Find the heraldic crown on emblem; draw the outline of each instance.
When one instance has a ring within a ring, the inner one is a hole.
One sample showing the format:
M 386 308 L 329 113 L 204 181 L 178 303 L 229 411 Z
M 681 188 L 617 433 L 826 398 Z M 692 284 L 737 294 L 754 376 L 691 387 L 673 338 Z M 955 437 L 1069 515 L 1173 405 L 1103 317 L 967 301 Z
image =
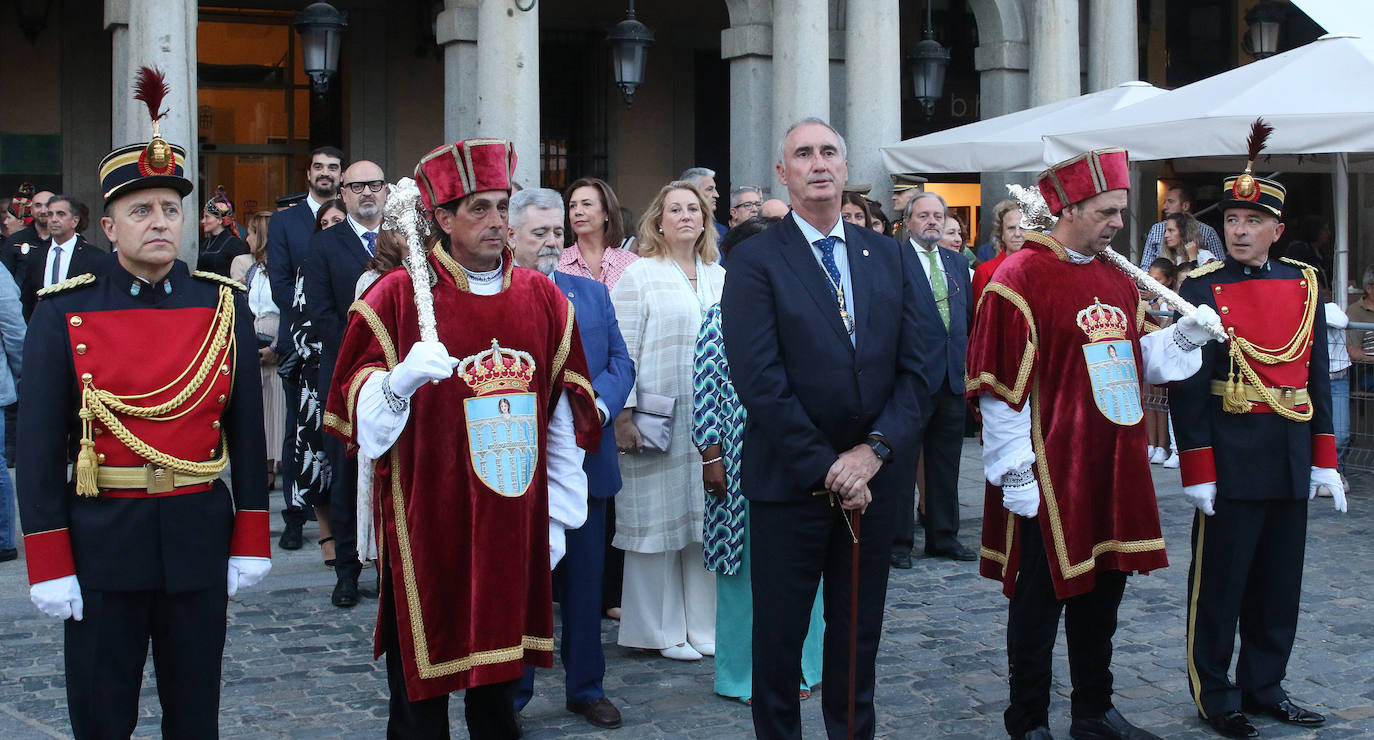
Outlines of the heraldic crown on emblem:
M 492 338 L 491 349 L 463 359 L 458 365 L 457 373 L 478 396 L 504 391 L 528 391 L 533 380 L 535 369 L 533 357 L 526 352 L 499 347 L 498 339 Z
M 1128 318 L 1123 310 L 1114 306 L 1101 304 L 1099 300 L 1095 298 L 1095 304 L 1082 310 L 1077 314 L 1077 324 L 1088 336 L 1092 342 L 1114 339 L 1123 339 L 1127 336 Z

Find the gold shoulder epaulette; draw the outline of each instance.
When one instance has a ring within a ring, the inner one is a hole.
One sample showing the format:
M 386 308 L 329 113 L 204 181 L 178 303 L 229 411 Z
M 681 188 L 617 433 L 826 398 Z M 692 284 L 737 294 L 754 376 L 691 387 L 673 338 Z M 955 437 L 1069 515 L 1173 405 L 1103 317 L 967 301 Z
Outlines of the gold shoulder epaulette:
M 194 270 L 191 274 L 195 277 L 227 286 L 236 290 L 246 292 L 247 288 L 244 284 L 213 272 Z
M 1284 257 L 1280 260 L 1294 266 L 1301 270 L 1314 270 L 1315 268 L 1308 263 L 1298 260 L 1286 257 Z
M 1225 263 L 1221 260 L 1214 260 L 1189 272 L 1188 277 L 1193 278 L 1201 277 L 1222 268 Z
M 93 284 L 96 280 L 96 276 L 91 273 L 85 273 L 67 279 L 40 290 L 35 294 L 39 297 L 44 297 L 68 290 L 87 285 Z

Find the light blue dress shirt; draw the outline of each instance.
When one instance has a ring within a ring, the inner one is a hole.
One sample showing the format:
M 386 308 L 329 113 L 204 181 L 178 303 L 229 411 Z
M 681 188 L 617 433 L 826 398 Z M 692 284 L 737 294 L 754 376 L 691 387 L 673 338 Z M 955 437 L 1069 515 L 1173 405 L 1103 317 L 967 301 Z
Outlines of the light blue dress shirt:
M 823 233 L 808 223 L 793 211 L 791 216 L 809 245 L 812 253 L 824 275 L 828 275 L 822 260 L 821 251 L 815 246 L 816 242 L 828 236 L 836 238 L 837 242 L 833 250 L 833 256 L 841 277 L 846 311 L 857 321 L 855 298 L 853 294 L 851 274 L 849 268 L 842 220 L 838 218 L 827 234 Z M 849 335 L 851 343 L 855 343 L 857 327 L 856 332 Z M 838 306 L 834 309 L 838 312 Z

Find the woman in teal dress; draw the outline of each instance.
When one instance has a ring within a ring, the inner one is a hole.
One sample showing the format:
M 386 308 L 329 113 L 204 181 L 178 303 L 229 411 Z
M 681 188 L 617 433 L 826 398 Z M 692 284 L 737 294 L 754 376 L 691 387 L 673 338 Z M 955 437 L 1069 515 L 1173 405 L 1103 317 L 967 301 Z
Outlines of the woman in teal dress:
M 749 703 L 752 692 L 752 603 L 748 527 L 748 503 L 739 490 L 740 456 L 746 413 L 735 392 L 730 377 L 721 334 L 721 309 L 718 303 L 707 311 L 697 338 L 694 363 L 693 440 L 702 454 L 704 483 L 706 490 L 703 549 L 706 567 L 717 574 L 715 681 L 715 693 Z M 818 591 L 802 653 L 803 698 L 821 681 L 823 621 L 823 610 Z M 730 247 L 778 220 L 756 217 L 730 230 L 721 242 L 723 258 Z

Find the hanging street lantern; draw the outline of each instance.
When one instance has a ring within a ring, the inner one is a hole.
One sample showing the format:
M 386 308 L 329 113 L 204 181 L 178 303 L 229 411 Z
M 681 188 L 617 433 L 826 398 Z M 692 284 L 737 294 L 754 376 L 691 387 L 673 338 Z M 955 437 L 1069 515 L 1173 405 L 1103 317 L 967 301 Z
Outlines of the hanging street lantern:
M 1265 0 L 1261 0 L 1247 12 L 1244 17 L 1248 27 L 1245 39 L 1246 51 L 1257 60 L 1269 57 L 1278 53 L 1279 37 L 1282 24 L 1286 18 L 1286 7 L 1282 4 Z
M 319 95 L 327 92 L 331 78 L 335 75 L 338 69 L 339 55 L 343 30 L 347 27 L 347 15 L 326 2 L 315 2 L 304 8 L 296 17 L 293 23 L 301 38 L 304 69 L 311 81 L 312 90 Z
M 611 44 L 615 81 L 620 88 L 627 107 L 632 105 L 636 89 L 643 82 L 647 58 L 647 50 L 653 44 L 654 38 L 653 32 L 636 18 L 634 0 L 630 0 L 626 18 L 611 29 L 606 40 Z
M 922 39 L 915 47 L 910 64 L 910 71 L 913 82 L 915 97 L 922 107 L 926 117 L 931 118 L 935 105 L 943 95 L 945 72 L 949 62 L 949 51 L 935 40 L 931 22 L 931 2 L 927 0 L 927 17 Z

